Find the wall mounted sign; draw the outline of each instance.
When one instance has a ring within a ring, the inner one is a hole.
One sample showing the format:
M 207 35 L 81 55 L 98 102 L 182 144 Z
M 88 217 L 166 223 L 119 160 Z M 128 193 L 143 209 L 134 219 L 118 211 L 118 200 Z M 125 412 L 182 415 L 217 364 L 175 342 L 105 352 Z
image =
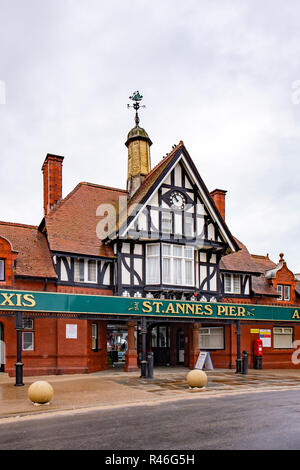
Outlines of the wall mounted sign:
M 77 339 L 77 324 L 66 324 L 66 338 L 69 339 Z
M 5 290 L 0 290 L 0 311 L 11 311 L 61 313 L 90 314 L 97 315 L 124 315 L 156 317 L 188 318 L 199 319 L 243 320 L 290 321 L 300 321 L 300 308 L 252 304 L 234 304 L 167 300 L 119 297 L 113 296 L 104 296 L 58 293 Z
M 259 332 L 259 337 L 262 341 L 262 344 L 264 348 L 267 347 L 271 347 L 271 330 L 269 329 L 260 329 Z

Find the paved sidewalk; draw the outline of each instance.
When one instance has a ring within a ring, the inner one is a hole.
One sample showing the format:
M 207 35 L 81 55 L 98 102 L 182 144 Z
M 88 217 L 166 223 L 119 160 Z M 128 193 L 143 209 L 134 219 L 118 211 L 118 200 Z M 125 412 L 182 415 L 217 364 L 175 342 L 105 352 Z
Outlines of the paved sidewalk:
M 187 383 L 186 378 L 189 369 L 181 367 L 162 367 L 154 369 L 154 379 L 140 379 L 140 372 L 126 373 L 121 369 L 116 369 L 90 374 L 85 374 L 33 377 L 24 377 L 24 387 L 14 387 L 15 379 L 0 373 L 0 424 L 6 422 L 8 418 L 18 418 L 28 416 L 45 416 L 53 413 L 70 412 L 79 412 L 85 409 L 140 405 L 151 406 L 164 401 L 186 399 L 204 399 L 213 396 L 222 396 L 230 394 L 300 389 L 300 370 L 249 370 L 248 375 L 236 374 L 234 370 L 226 370 L 218 369 L 206 372 L 208 376 L 208 385 L 203 389 L 190 389 Z M 30 384 L 38 380 L 46 380 L 51 384 L 54 390 L 54 395 L 50 404 L 37 406 L 33 405 L 27 395 Z

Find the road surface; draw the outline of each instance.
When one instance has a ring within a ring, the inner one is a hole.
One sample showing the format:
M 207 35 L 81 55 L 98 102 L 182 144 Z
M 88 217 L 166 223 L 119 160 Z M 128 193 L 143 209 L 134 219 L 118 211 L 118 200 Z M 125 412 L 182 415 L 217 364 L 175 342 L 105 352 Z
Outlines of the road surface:
M 218 397 L 201 398 L 192 400 L 183 400 L 149 406 L 141 406 L 102 410 L 95 410 L 77 414 L 51 415 L 43 418 L 26 420 L 16 419 L 10 423 L 0 423 L 0 450 L 7 450 L 122 450 L 175 450 L 258 449 L 300 449 L 300 391 L 291 390 L 282 392 L 255 393 Z

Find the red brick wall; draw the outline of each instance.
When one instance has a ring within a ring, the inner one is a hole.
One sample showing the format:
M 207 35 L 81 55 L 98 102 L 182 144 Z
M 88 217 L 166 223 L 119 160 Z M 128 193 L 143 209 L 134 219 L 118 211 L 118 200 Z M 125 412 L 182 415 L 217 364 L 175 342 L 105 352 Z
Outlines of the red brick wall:
M 5 279 L 4 281 L 0 281 L 0 288 L 13 287 L 14 285 L 14 262 L 16 258 L 17 254 L 14 250 L 13 252 L 10 242 L 4 238 L 0 236 L 0 259 L 4 259 L 5 269 Z
M 48 214 L 52 206 L 58 202 L 62 197 L 62 167 L 63 157 L 48 154 L 42 167 L 44 184 L 44 213 Z

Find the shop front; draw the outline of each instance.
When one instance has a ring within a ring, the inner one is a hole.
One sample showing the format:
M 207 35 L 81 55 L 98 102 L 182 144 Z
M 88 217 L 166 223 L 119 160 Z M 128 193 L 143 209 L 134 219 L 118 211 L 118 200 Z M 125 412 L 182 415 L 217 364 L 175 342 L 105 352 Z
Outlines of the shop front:
M 294 342 L 300 339 L 300 311 L 294 307 L 280 307 L 268 305 L 208 303 L 210 302 L 161 300 L 43 292 L 27 292 L 0 290 L 0 332 L 4 349 L 15 350 L 14 358 L 17 377 L 21 377 L 21 372 L 30 366 L 34 371 L 35 361 L 38 365 L 56 362 L 48 373 L 78 373 L 78 363 L 85 360 L 80 371 L 89 372 L 106 369 L 110 359 L 110 365 L 124 365 L 124 371 L 136 371 L 140 366 L 142 378 L 146 373 L 147 353 L 152 351 L 154 356 L 154 364 L 169 366 L 180 364 L 190 368 L 194 367 L 200 350 L 210 351 L 214 367 L 233 368 L 241 361 L 242 350 L 247 350 L 249 354 L 249 366 L 254 367 L 253 344 L 257 338 L 263 338 L 264 348 L 263 364 L 265 368 L 300 367 L 291 360 Z M 10 324 L 15 320 L 14 334 L 4 335 L 3 323 L 8 316 Z M 37 355 L 33 348 L 39 348 Z M 5 360 L 1 359 L 5 369 Z

